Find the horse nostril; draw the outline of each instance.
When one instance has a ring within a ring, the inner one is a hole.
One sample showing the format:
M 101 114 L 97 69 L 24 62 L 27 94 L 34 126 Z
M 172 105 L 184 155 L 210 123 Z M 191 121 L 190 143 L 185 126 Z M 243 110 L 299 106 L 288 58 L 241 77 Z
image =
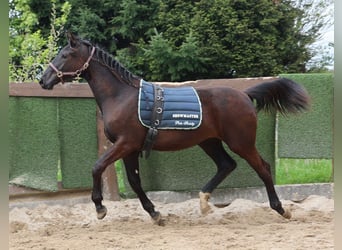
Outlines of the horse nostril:
M 42 79 L 40 79 L 39 83 L 42 87 L 44 84 L 44 83 Z
M 39 82 L 40 86 L 44 89 L 46 89 L 46 85 L 45 85 L 43 80 L 41 79 Z

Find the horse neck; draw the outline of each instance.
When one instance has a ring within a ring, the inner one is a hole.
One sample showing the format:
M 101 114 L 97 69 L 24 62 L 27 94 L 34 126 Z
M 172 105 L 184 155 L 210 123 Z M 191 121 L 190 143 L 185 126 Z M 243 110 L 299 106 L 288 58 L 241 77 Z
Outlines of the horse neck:
M 101 110 L 102 110 L 103 105 L 107 100 L 111 100 L 118 99 L 117 97 L 121 96 L 128 93 L 133 93 L 139 90 L 131 85 L 139 86 L 139 79 L 133 79 L 136 81 L 130 85 L 126 83 L 115 74 L 107 67 L 103 65 L 96 61 L 91 61 L 87 70 L 84 75 L 85 80 L 87 81 L 93 93 L 97 103 Z

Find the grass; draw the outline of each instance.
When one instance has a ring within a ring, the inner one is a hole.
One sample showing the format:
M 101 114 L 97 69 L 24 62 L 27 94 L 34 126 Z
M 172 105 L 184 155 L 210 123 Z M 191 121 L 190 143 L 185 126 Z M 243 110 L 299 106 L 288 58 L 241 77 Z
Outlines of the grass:
M 60 182 L 62 181 L 62 173 L 60 168 L 58 168 L 57 177 L 57 181 Z
M 57 171 L 57 181 L 60 182 L 62 181 L 62 174 L 60 160 L 58 160 Z
M 125 193 L 126 189 L 124 181 L 124 177 L 125 173 L 122 171 L 124 171 L 123 162 L 120 160 L 119 160 L 115 162 L 115 169 L 117 177 L 119 191 L 121 194 Z
M 293 184 L 318 183 L 332 182 L 333 180 L 332 160 L 328 159 L 278 159 L 276 165 L 276 185 Z

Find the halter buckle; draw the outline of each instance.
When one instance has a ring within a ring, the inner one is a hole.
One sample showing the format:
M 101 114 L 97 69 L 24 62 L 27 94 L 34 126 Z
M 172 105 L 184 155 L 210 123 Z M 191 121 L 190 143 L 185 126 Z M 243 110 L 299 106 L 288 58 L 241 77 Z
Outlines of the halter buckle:
M 87 62 L 83 65 L 82 70 L 83 70 L 87 69 L 89 65 L 89 63 Z

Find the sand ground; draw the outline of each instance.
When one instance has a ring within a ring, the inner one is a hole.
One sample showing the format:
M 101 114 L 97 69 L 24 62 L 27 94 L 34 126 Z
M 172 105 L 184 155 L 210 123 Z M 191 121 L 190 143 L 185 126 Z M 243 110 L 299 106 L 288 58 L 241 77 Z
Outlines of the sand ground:
M 107 250 L 114 249 L 192 249 L 196 250 L 219 249 L 292 249 L 334 249 L 334 200 L 320 196 L 310 196 L 301 202 L 283 200 L 282 202 L 285 208 L 290 209 L 293 217 L 289 220 L 285 219 L 269 208 L 268 203 L 259 203 L 243 199 L 234 200 L 231 204 L 223 208 L 219 208 L 212 205 L 212 213 L 202 217 L 199 210 L 199 199 L 192 199 L 184 202 L 167 204 L 155 202 L 156 209 L 161 212 L 165 221 L 165 226 L 154 225 L 148 215 L 142 208 L 137 198 L 119 201 L 104 201 L 109 213 L 103 220 L 97 220 L 94 206 L 91 202 L 69 206 L 56 205 L 52 206 L 40 205 L 33 209 L 25 208 L 13 208 L 9 214 L 9 224 L 10 230 L 9 241 L 10 249 L 24 250 L 31 249 L 71 249 L 92 250 L 103 249 Z

